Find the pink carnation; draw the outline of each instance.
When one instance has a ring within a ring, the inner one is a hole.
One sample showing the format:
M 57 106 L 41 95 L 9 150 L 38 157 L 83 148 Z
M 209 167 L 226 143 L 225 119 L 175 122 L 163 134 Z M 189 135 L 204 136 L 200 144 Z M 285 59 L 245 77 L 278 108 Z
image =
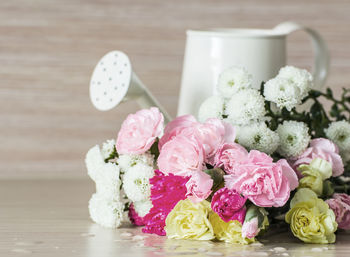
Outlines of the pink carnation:
M 349 230 L 350 228 L 350 196 L 346 194 L 342 193 L 334 193 L 333 198 L 326 201 L 329 206 L 333 211 L 335 213 L 336 219 L 337 224 L 338 222 L 338 227 L 342 229 Z
M 197 122 L 195 118 L 191 115 L 184 115 L 176 118 L 167 124 L 164 130 L 164 135 L 160 138 L 158 146 L 160 152 L 163 146 L 163 145 L 172 139 L 177 135 L 181 134 L 184 129 L 194 126 Z
M 196 171 L 198 172 L 193 173 L 191 178 L 190 179 L 186 184 L 187 192 L 186 197 L 190 199 L 192 202 L 197 203 L 201 201 L 206 199 L 212 193 L 211 189 L 213 185 L 213 181 L 209 175 L 204 172 L 200 171 Z
M 165 128 L 164 135 L 160 140 L 158 145 L 160 152 L 165 144 L 173 139 L 177 136 L 181 135 L 185 135 L 188 137 L 195 138 L 194 140 L 198 142 L 203 148 L 204 154 L 204 161 L 209 161 L 214 155 L 217 150 L 224 142 L 233 143 L 235 139 L 235 130 L 233 126 L 218 119 L 214 118 L 208 119 L 205 123 L 201 123 L 197 122 L 193 116 L 189 115 L 185 115 L 177 118 L 168 124 Z
M 239 163 L 240 164 L 244 163 L 247 159 L 248 157 L 248 153 L 246 149 L 240 145 L 235 143 L 224 143 L 218 150 L 215 155 L 214 160 L 214 166 L 222 168 L 226 173 L 231 174 L 235 173 L 235 169 L 239 167 Z
M 164 144 L 160 152 L 157 162 L 159 169 L 163 171 L 166 174 L 172 173 L 176 175 L 183 176 L 187 176 L 196 171 L 202 171 L 204 164 L 204 151 L 202 145 L 194 137 L 187 135 L 182 134 L 178 135 L 171 140 Z
M 243 223 L 242 230 L 242 237 L 245 238 L 253 238 L 258 234 L 260 230 L 258 224 L 258 217 L 255 217 L 250 220 Z
M 135 210 L 133 203 L 131 203 L 131 206 L 130 204 L 129 209 L 128 216 L 132 224 L 136 225 L 137 226 L 143 226 L 144 224 L 143 218 L 139 216 Z
M 344 167 L 342 159 L 339 154 L 338 147 L 331 141 L 327 139 L 321 138 L 317 138 L 310 141 L 310 147 L 305 150 L 303 154 L 302 154 L 294 161 L 293 166 L 296 169 L 299 165 L 304 164 L 310 164 L 312 160 L 316 158 L 320 158 L 325 160 L 329 162 L 332 166 L 333 175 L 334 177 L 339 176 L 344 172 Z
M 139 111 L 134 114 L 130 114 L 123 123 L 119 132 L 118 137 L 116 143 L 116 147 L 119 154 L 141 154 L 149 150 L 156 139 L 158 137 L 162 134 L 163 128 L 164 118 L 157 107 L 152 107 L 149 109 L 144 109 Z
M 145 227 L 141 230 L 145 233 L 152 233 L 160 235 L 165 235 L 166 233 L 164 229 L 166 217 L 179 201 L 186 199 L 186 195 L 187 191 L 185 186 L 189 179 L 188 177 L 176 176 L 172 174 L 164 175 L 161 171 L 155 171 L 155 176 L 150 179 L 151 189 L 151 198 L 153 206 L 148 214 L 143 218 L 145 225 Z
M 248 155 L 247 161 L 239 166 L 236 170 L 239 172 L 225 176 L 226 187 L 236 190 L 239 193 L 243 195 L 256 205 L 262 207 L 279 207 L 284 205 L 290 197 L 290 191 L 295 189 L 298 185 L 298 180 L 294 171 L 283 158 L 276 163 L 274 163 L 272 158 L 264 153 L 254 150 L 252 150 Z
M 220 120 L 215 118 L 211 118 L 204 123 L 198 123 L 193 127 L 195 135 L 197 136 L 199 142 L 201 142 L 203 146 L 205 154 L 205 160 L 208 162 L 213 157 L 220 146 L 225 142 L 229 143 L 233 143 L 235 139 L 235 130 L 231 124 L 225 123 Z
M 244 220 L 246 212 L 245 204 L 246 198 L 242 196 L 234 190 L 231 190 L 225 187 L 218 190 L 213 196 L 211 204 L 211 209 L 215 212 L 220 216 L 223 221 L 228 222 L 232 220 L 238 220 L 242 225 Z

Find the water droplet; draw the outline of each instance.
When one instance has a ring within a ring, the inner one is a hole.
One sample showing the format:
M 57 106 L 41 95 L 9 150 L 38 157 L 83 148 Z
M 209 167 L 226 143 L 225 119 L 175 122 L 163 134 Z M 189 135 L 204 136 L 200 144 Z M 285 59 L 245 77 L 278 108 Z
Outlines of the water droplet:
M 133 234 L 129 232 L 124 232 L 120 234 L 121 236 L 125 237 L 129 237 L 133 236 Z
M 314 252 L 321 252 L 324 250 L 321 248 L 312 248 L 311 251 Z
M 285 252 L 286 250 L 286 248 L 282 247 L 277 247 L 273 248 L 274 251 L 279 252 Z
M 32 251 L 25 249 L 16 248 L 11 250 L 13 251 L 11 252 L 19 253 L 28 254 L 32 253 Z
M 141 235 L 137 235 L 132 238 L 132 240 L 136 241 L 138 240 L 142 240 L 146 237 Z

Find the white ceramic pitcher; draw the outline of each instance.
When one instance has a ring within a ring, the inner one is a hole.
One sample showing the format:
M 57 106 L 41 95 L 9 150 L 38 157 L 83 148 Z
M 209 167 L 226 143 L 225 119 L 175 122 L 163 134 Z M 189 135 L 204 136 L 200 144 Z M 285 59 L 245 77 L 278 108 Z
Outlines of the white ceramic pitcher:
M 224 70 L 232 66 L 238 66 L 245 67 L 253 76 L 253 83 L 254 87 L 259 88 L 262 81 L 266 81 L 276 76 L 280 68 L 286 65 L 286 37 L 292 32 L 299 30 L 303 30 L 311 36 L 313 45 L 314 55 L 314 70 L 313 74 L 316 88 L 320 89 L 325 82 L 327 76 L 329 63 L 329 56 L 326 45 L 319 33 L 312 29 L 300 25 L 294 22 L 286 22 L 276 26 L 273 30 L 255 29 L 216 29 L 205 31 L 197 31 L 191 30 L 187 31 L 187 37 L 178 110 L 178 115 L 189 114 L 197 115 L 200 104 L 208 97 L 216 94 L 216 85 L 219 74 Z

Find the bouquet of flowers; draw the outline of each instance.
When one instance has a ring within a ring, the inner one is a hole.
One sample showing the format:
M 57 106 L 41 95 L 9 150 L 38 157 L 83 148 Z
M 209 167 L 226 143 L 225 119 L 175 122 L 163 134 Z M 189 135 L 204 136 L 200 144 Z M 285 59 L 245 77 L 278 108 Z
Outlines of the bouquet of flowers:
M 198 118 L 188 115 L 178 117 L 165 126 L 163 116 L 157 108 L 144 109 L 129 115 L 123 123 L 116 140 L 108 140 L 102 147 L 96 146 L 90 149 L 85 158 L 89 176 L 96 182 L 96 191 L 89 203 L 89 210 L 92 220 L 105 227 L 118 227 L 125 218 L 123 214 L 127 210 L 129 221 L 138 226 L 143 226 L 142 231 L 176 239 L 215 240 L 233 243 L 248 244 L 256 241 L 258 236 L 268 229 L 270 224 L 288 224 L 294 236 L 307 243 L 334 243 L 336 229 L 350 229 L 350 197 L 347 193 L 350 153 L 349 90 L 344 89 L 341 100 L 334 99 L 331 89 L 324 93 L 313 90 L 312 74 L 304 70 L 288 66 L 281 69 L 276 77 L 262 84 L 260 90 L 252 88 L 251 77 L 244 68 L 233 67 L 221 73 L 218 83 L 219 96 L 213 96 L 203 102 L 200 108 Z M 324 109 L 319 97 L 323 97 L 333 102 L 329 115 Z M 302 110 L 299 106 L 313 100 L 310 110 Z

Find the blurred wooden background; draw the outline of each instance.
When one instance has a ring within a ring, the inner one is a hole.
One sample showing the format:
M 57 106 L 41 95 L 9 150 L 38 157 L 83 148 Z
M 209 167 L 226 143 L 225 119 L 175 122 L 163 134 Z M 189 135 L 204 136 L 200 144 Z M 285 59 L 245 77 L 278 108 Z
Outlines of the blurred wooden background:
M 78 178 L 87 177 L 83 160 L 86 152 L 90 147 L 106 139 L 115 137 L 122 121 L 128 113 L 138 109 L 135 103 L 126 103 L 109 112 L 100 112 L 94 109 L 89 101 L 88 84 L 93 67 L 102 55 L 111 50 L 117 49 L 125 51 L 130 57 L 135 70 L 139 76 L 171 114 L 175 116 L 180 82 L 185 40 L 185 30 L 215 27 L 250 27 L 271 28 L 282 21 L 293 20 L 316 29 L 323 35 L 328 44 L 332 58 L 328 86 L 338 89 L 350 86 L 350 0 L 295 0 L 291 1 L 269 0 L 241 0 L 237 1 L 221 0 L 94 0 L 13 0 L 0 2 L 0 178 Z M 312 57 L 310 42 L 306 35 L 299 31 L 291 36 L 289 42 L 289 63 L 306 68 L 310 68 Z

